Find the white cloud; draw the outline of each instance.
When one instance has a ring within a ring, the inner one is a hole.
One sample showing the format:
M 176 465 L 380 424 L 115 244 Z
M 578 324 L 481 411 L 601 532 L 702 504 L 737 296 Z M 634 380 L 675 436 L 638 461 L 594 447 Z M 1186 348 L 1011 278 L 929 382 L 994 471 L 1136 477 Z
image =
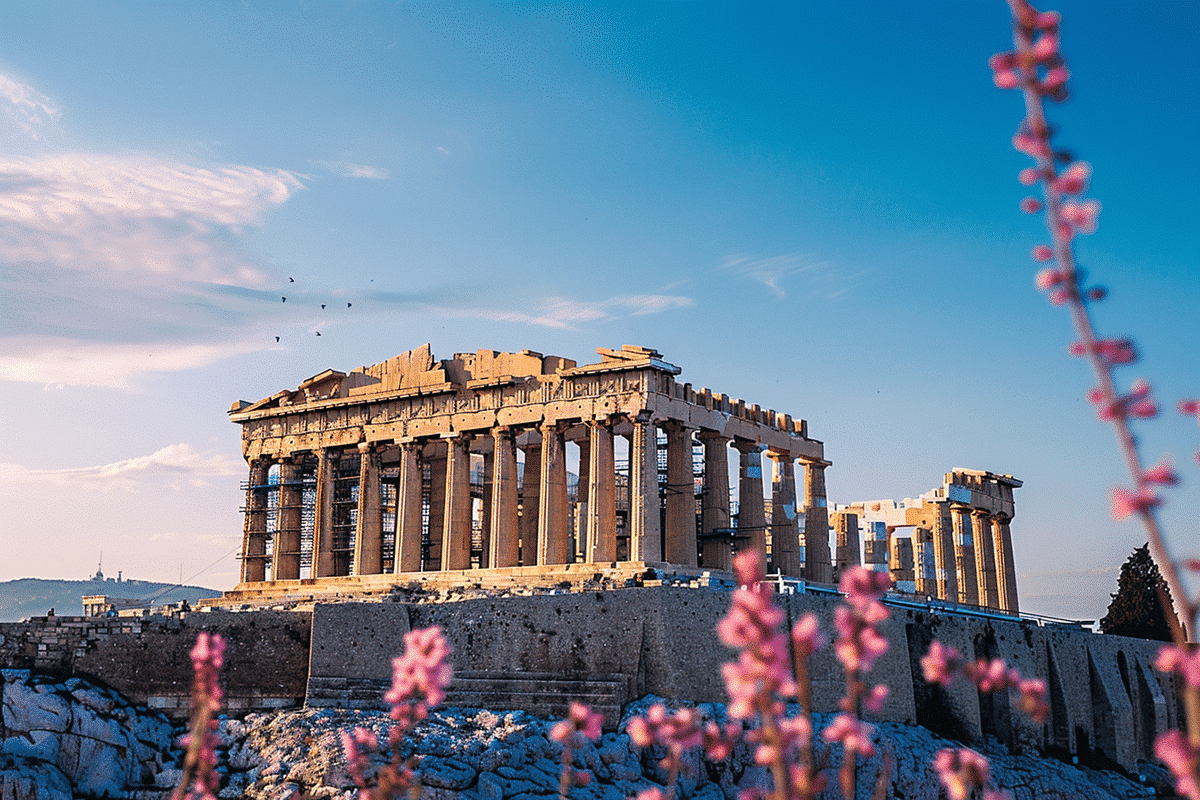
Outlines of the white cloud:
M 55 337 L 14 337 L 0 340 L 0 379 L 22 382 L 41 383 L 47 390 L 60 389 L 65 385 L 86 385 L 120 389 L 129 389 L 134 376 L 149 371 L 166 372 L 198 368 L 238 354 L 264 349 L 268 346 L 265 342 L 224 342 L 217 344 L 178 344 L 155 342 L 128 344 L 95 342 L 91 343 Z
M 0 74 L 0 96 L 9 102 L 3 106 L 3 117 L 13 122 L 24 131 L 26 135 L 33 139 L 40 139 L 40 129 L 49 121 L 58 117 L 60 113 L 51 100 L 30 87 L 13 80 L 5 75 Z
M 542 299 L 537 311 L 506 310 L 482 308 L 428 306 L 430 310 L 446 316 L 475 318 L 501 322 L 513 322 L 555 328 L 572 329 L 583 324 L 615 318 L 621 314 L 638 315 L 653 314 L 694 305 L 692 298 L 674 295 L 637 295 L 615 297 L 599 301 L 583 302 L 557 296 Z
M 333 174 L 342 177 L 378 179 L 385 179 L 390 176 L 386 169 L 342 161 L 325 161 L 319 160 L 314 162 L 324 167 Z
M 9 485 L 27 483 L 66 485 L 77 485 L 81 482 L 102 488 L 131 490 L 140 487 L 147 479 L 162 478 L 175 481 L 185 480 L 192 484 L 203 483 L 205 478 L 226 478 L 243 474 L 245 470 L 241 460 L 216 452 L 198 452 L 186 442 L 166 446 L 151 454 L 95 466 L 49 470 L 31 469 L 18 464 L 8 463 L 0 464 L 0 479 Z
M 803 276 L 805 289 L 801 294 L 832 299 L 842 294 L 852 287 L 854 281 L 848 281 L 831 262 L 818 260 L 803 254 L 792 253 L 762 258 L 754 258 L 743 255 L 731 255 L 723 259 L 718 268 L 731 270 L 740 275 L 762 283 L 778 298 L 786 298 L 785 282 L 797 276 Z

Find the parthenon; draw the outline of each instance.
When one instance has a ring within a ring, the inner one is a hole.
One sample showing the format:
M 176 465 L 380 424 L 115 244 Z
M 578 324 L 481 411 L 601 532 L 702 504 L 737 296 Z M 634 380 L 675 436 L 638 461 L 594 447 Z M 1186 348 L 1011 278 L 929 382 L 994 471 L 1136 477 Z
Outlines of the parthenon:
M 344 372 L 328 370 L 257 402 L 236 401 L 229 416 L 242 427 L 243 454 L 249 464 L 240 589 L 327 578 L 624 561 L 728 570 L 735 548 L 769 550 L 773 566 L 783 574 L 826 583 L 832 581 L 822 442 L 808 438 L 806 421 L 675 380 L 681 371 L 649 347 L 598 348 L 599 362 L 580 366 L 566 358 L 527 351 L 512 353 L 481 350 L 437 361 L 425 345 L 375 365 Z M 737 453 L 736 505 L 731 502 L 730 447 Z M 763 455 L 771 469 L 770 502 L 764 500 Z M 797 497 L 795 461 L 804 469 L 801 499 Z M 803 531 L 821 531 L 806 542 Z

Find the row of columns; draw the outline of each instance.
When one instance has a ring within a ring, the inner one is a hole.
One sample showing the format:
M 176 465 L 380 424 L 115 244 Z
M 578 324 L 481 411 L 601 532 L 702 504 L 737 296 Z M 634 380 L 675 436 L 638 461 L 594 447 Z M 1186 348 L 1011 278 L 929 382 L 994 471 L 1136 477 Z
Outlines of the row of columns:
M 1017 612 L 1019 608 L 1009 517 L 961 504 L 949 504 L 948 508 L 941 509 L 934 519 L 934 530 L 918 529 L 914 537 L 919 541 L 929 541 L 933 548 L 934 572 L 932 579 L 917 567 L 917 592 L 964 603 Z
M 524 430 L 502 426 L 491 429 L 491 447 L 484 460 L 485 565 L 491 567 L 568 563 L 577 557 L 570 550 L 565 436 L 573 424 L 557 422 L 538 426 L 539 437 L 526 444 L 523 489 L 518 488 L 517 438 Z M 655 420 L 644 414 L 630 420 L 629 560 L 697 566 L 696 502 L 692 466 L 692 429 L 674 420 Z M 428 530 L 437 545 L 437 565 L 443 570 L 469 569 L 471 557 L 472 501 L 470 482 L 470 433 L 443 437 L 445 457 L 423 458 L 429 440 L 398 441 L 399 460 L 393 573 L 414 572 L 422 569 L 422 477 L 426 459 L 431 472 Z M 697 434 L 704 449 L 705 475 L 700 514 L 704 565 L 720 569 L 731 568 L 728 445 L 739 450 L 739 537 L 761 552 L 765 549 L 767 525 L 763 500 L 762 445 L 701 429 Z M 333 508 L 332 452 L 317 452 L 313 578 L 337 575 L 353 558 L 353 574 L 378 574 L 383 570 L 380 501 L 381 446 L 377 443 L 359 443 L 358 503 L 353 554 L 335 553 L 331 527 Z M 300 577 L 300 486 L 298 458 L 280 459 L 279 517 L 272 554 L 268 557 L 265 491 L 271 460 L 264 458 L 251 462 L 243 556 L 243 581 L 265 581 L 267 559 L 273 559 L 272 579 L 283 580 Z M 592 563 L 613 562 L 617 557 L 617 493 L 613 425 L 627 418 L 599 418 L 586 421 L 587 437 L 580 440 L 580 500 L 586 504 L 583 559 Z M 814 537 L 802 559 L 793 460 L 788 453 L 766 451 L 772 463 L 771 532 L 775 565 L 786 574 L 802 575 L 807 563 L 808 578 L 828 582 L 831 578 L 827 535 Z M 823 472 L 827 462 L 806 460 L 804 513 L 807 531 L 827 531 Z M 667 436 L 667 469 L 664 507 L 660 511 L 657 436 L 659 426 Z

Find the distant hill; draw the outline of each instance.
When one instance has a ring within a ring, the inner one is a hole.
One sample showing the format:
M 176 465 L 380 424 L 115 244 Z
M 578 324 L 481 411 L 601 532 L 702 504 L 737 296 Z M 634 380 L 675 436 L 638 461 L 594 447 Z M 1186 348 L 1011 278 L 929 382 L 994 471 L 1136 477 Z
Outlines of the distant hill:
M 85 595 L 106 595 L 120 598 L 143 599 L 155 598 L 152 604 L 159 605 L 178 602 L 186 598 L 191 605 L 201 598 L 221 596 L 221 591 L 195 586 L 176 586 L 171 584 L 134 580 L 86 580 L 78 581 L 30 578 L 0 582 L 0 622 L 14 622 L 28 617 L 44 615 L 53 607 L 57 615 L 76 616 L 82 614 L 81 597 Z

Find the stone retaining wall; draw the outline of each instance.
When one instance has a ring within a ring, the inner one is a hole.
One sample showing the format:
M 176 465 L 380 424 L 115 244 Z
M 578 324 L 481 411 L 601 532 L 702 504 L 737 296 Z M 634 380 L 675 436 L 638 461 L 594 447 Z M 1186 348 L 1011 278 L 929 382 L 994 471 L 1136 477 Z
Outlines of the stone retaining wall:
M 189 614 L 181 618 L 156 617 L 126 618 L 50 616 L 33 618 L 19 623 L 0 623 L 0 667 L 37 670 L 64 678 L 76 676 L 103 681 L 135 701 L 178 718 L 189 714 L 192 671 L 189 653 L 200 630 L 222 634 L 229 644 L 222 679 L 226 694 L 226 708 L 234 712 L 299 706 L 303 699 L 307 680 L 311 614 L 300 612 L 258 611 L 248 614 L 215 612 Z

